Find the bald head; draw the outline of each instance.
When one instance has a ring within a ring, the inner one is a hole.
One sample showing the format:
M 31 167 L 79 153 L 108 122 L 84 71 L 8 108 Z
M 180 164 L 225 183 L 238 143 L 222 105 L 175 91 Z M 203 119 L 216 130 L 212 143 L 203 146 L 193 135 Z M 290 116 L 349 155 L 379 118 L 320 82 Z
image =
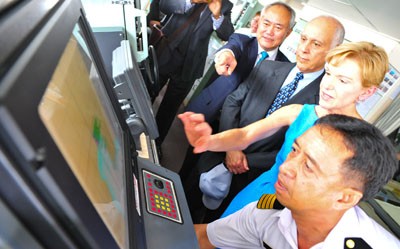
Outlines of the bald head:
M 335 47 L 339 45 L 343 42 L 345 34 L 345 30 L 342 24 L 336 18 L 329 16 L 320 16 L 313 19 L 308 23 L 310 23 L 319 27 L 325 32 L 327 36 L 331 37 L 331 48 Z
M 344 36 L 344 26 L 336 19 L 329 16 L 320 16 L 311 20 L 305 27 L 301 35 L 300 41 L 296 53 L 296 58 L 298 69 L 304 73 L 311 73 L 324 69 L 325 57 L 330 50 L 343 42 Z

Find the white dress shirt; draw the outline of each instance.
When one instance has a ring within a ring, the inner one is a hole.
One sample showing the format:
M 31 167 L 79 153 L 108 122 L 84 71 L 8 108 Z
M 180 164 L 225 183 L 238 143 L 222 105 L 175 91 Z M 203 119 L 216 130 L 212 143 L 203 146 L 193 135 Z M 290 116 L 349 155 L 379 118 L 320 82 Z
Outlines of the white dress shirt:
M 270 51 L 265 51 L 268 53 L 268 57 L 264 60 L 269 60 L 274 61 L 277 55 L 278 51 L 279 48 L 276 48 Z M 261 48 L 259 44 L 258 45 L 258 53 L 256 61 L 256 64 L 261 57 L 261 52 L 265 50 Z
M 292 217 L 289 209 L 278 210 L 270 209 L 256 209 L 257 202 L 253 202 L 237 212 L 231 215 L 208 224 L 207 229 L 207 234 L 210 241 L 214 246 L 223 249 L 229 248 L 254 249 L 258 248 L 265 249 L 264 243 L 271 248 L 278 249 L 298 249 L 296 224 Z M 310 249 L 336 249 L 343 248 L 345 238 L 350 237 L 354 237 L 361 238 L 373 248 L 400 248 L 400 241 L 368 216 L 362 209 L 357 206 L 348 210 L 337 224 L 328 235 L 324 241 L 315 245 Z
M 268 53 L 268 57 L 264 60 L 275 60 L 275 59 L 277 55 L 279 47 L 275 49 L 267 52 Z M 231 49 L 225 48 L 224 48 L 215 53 L 215 55 L 214 60 L 216 61 L 217 57 L 218 59 L 219 54 L 223 52 L 228 51 L 235 57 L 235 55 Z M 264 51 L 258 44 L 258 52 L 257 57 L 255 61 L 254 67 L 256 66 L 258 61 L 261 57 L 261 52 Z
M 324 71 L 324 69 L 318 70 L 320 71 L 309 73 L 303 73 L 304 77 L 303 79 L 298 82 L 298 85 L 295 91 L 291 96 L 292 97 L 298 93 L 309 84 L 320 76 Z M 296 65 L 290 72 L 281 87 L 282 88 L 289 84 L 291 82 L 292 82 L 298 72 L 300 72 L 300 71 Z

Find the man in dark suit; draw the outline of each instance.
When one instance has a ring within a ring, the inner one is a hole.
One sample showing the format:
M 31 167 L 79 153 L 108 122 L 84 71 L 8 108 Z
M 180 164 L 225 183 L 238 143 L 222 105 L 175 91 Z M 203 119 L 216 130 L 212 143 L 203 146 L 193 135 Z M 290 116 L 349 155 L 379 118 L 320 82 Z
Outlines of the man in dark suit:
M 245 126 L 265 117 L 273 103 L 279 91 L 292 82 L 298 72 L 302 72 L 303 76 L 293 94 L 283 105 L 308 103 L 317 104 L 319 100 L 319 84 L 324 74 L 325 56 L 330 49 L 342 43 L 344 36 L 344 29 L 341 23 L 333 17 L 321 16 L 310 21 L 302 32 L 296 54 L 296 64 L 292 63 L 265 61 L 255 68 L 248 77 L 226 100 L 223 107 L 220 122 L 220 131 Z M 196 166 L 197 176 L 191 177 L 191 184 L 186 182 L 185 190 L 189 205 L 195 221 L 207 222 L 217 219 L 222 213 L 236 194 L 249 183 L 274 164 L 276 155 L 282 145 L 287 126 L 268 137 L 251 145 L 243 151 L 230 151 L 225 153 L 207 152 L 202 155 Z M 199 173 L 205 172 L 221 162 L 234 174 L 228 195 L 217 210 L 206 210 L 206 215 L 202 212 L 201 193 L 198 186 Z
M 168 86 L 156 115 L 156 119 L 160 135 L 157 141 L 160 145 L 166 136 L 180 105 L 192 86 L 195 79 L 199 78 L 203 73 L 208 50 L 208 45 L 212 31 L 216 31 L 217 36 L 223 40 L 227 40 L 234 30 L 231 21 L 231 10 L 233 6 L 229 0 L 164 0 L 160 0 L 159 5 L 159 10 L 170 18 L 166 21 L 162 30 L 169 40 L 168 46 L 160 47 L 157 49 L 161 88 L 169 80 Z
M 201 92 L 199 96 L 192 100 L 185 110 L 204 114 L 206 121 L 210 123 L 213 127 L 218 128 L 218 120 L 222 106 L 226 97 L 236 89 L 238 85 L 246 79 L 254 67 L 262 60 L 289 61 L 285 55 L 278 48 L 291 32 L 295 22 L 295 12 L 291 7 L 279 1 L 263 7 L 259 21 L 256 38 L 240 34 L 232 34 L 227 44 L 220 49 L 216 54 L 215 59 L 216 63 L 215 66 L 216 70 L 220 76 Z M 192 152 L 193 148 L 190 145 L 187 151 L 179 173 L 182 179 L 187 178 L 200 156 Z M 267 59 L 261 55 L 266 51 L 268 55 Z
M 156 25 L 160 26 L 161 24 L 161 20 L 163 19 L 164 15 L 164 14 L 160 12 L 159 7 L 159 1 L 161 0 L 152 0 L 150 5 L 149 12 L 147 15 L 147 26 L 151 28 L 152 29 L 154 25 Z
M 279 47 L 287 36 L 290 34 L 295 23 L 295 12 L 291 7 L 284 3 L 280 2 L 276 2 L 264 7 L 261 14 L 257 31 L 257 37 L 251 37 L 241 34 L 232 34 L 227 44 L 222 47 L 216 54 L 215 59 L 215 67 L 217 72 L 220 76 L 200 93 L 197 97 L 190 102 L 186 110 L 204 114 L 206 121 L 212 123 L 215 119 L 219 117 L 220 111 L 227 96 L 236 89 L 238 85 L 246 79 L 254 67 L 261 59 L 290 62 L 287 58 L 279 49 Z M 263 52 L 267 52 L 268 57 L 262 56 Z

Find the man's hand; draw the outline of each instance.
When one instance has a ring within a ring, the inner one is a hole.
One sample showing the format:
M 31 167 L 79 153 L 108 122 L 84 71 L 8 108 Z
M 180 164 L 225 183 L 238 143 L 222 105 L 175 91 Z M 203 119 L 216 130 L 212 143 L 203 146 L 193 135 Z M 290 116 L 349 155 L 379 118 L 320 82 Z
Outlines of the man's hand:
M 236 59 L 232 53 L 233 52 L 227 51 L 223 51 L 219 53 L 217 58 L 215 60 L 215 66 L 216 72 L 220 75 L 228 76 L 232 74 L 237 65 L 237 63 Z
M 191 112 L 186 112 L 177 116 L 183 122 L 184 128 L 187 138 L 189 142 L 194 148 L 193 153 L 201 153 L 207 150 L 212 132 L 212 128 L 210 126 L 205 120 L 203 114 L 198 114 Z
M 221 12 L 222 0 L 191 0 L 191 3 L 195 3 L 193 4 L 200 3 L 207 3 L 208 5 L 208 7 L 212 13 L 214 18 L 218 20 L 221 15 Z
M 246 156 L 245 155 L 242 151 L 228 151 L 227 153 L 226 151 L 225 164 L 229 170 L 231 172 L 234 174 L 241 174 L 248 171 L 249 170 Z
M 215 19 L 219 19 L 221 15 L 221 12 L 222 0 L 209 0 L 208 2 L 208 6 L 213 15 L 213 16 Z
M 153 29 L 154 27 L 154 25 L 162 27 L 161 26 L 160 21 L 153 20 L 152 19 L 149 23 L 150 28 Z

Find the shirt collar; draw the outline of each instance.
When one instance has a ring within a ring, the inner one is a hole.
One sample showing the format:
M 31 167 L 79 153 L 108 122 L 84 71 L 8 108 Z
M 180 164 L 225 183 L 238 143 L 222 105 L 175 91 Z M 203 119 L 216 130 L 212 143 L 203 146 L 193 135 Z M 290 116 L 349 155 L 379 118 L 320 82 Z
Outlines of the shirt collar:
M 356 207 L 350 209 L 346 211 L 336 226 L 332 230 L 328 235 L 324 241 L 315 245 L 310 249 L 335 248 L 342 248 L 344 242 L 344 238 L 348 237 L 353 235 L 357 237 L 357 231 L 362 228 L 356 226 L 359 222 L 357 213 L 360 212 L 360 208 Z M 274 214 L 279 217 L 278 227 L 284 236 L 287 242 L 294 248 L 298 248 L 297 239 L 297 227 L 289 209 L 285 208 L 280 213 Z
M 292 248 L 298 248 L 297 237 L 297 227 L 295 221 L 294 221 L 290 210 L 286 208 L 284 208 L 281 212 L 277 214 L 279 217 L 278 227 L 288 243 L 290 244 Z
M 324 72 L 324 68 L 320 70 L 315 72 L 307 73 L 303 73 L 304 77 L 303 80 L 313 79 L 313 80 L 317 78 Z M 295 67 L 294 67 L 290 73 L 294 75 L 296 75 L 297 72 L 301 72 L 300 71 L 297 66 Z M 294 78 L 294 77 L 295 76 L 291 77 Z
M 337 224 L 331 231 L 323 242 L 321 242 L 313 246 L 312 249 L 327 248 L 338 248 L 343 246 L 345 236 L 346 237 L 359 237 L 358 232 L 363 229 L 356 225 L 360 224 L 357 212 L 361 212 L 357 206 L 346 211 Z
M 270 51 L 267 51 L 268 55 L 267 61 L 268 60 L 275 60 L 276 56 L 277 56 L 278 50 L 280 48 L 276 48 Z M 262 49 L 260 45 L 258 43 L 258 51 L 257 55 L 258 55 L 263 51 L 265 50 L 263 49 Z

